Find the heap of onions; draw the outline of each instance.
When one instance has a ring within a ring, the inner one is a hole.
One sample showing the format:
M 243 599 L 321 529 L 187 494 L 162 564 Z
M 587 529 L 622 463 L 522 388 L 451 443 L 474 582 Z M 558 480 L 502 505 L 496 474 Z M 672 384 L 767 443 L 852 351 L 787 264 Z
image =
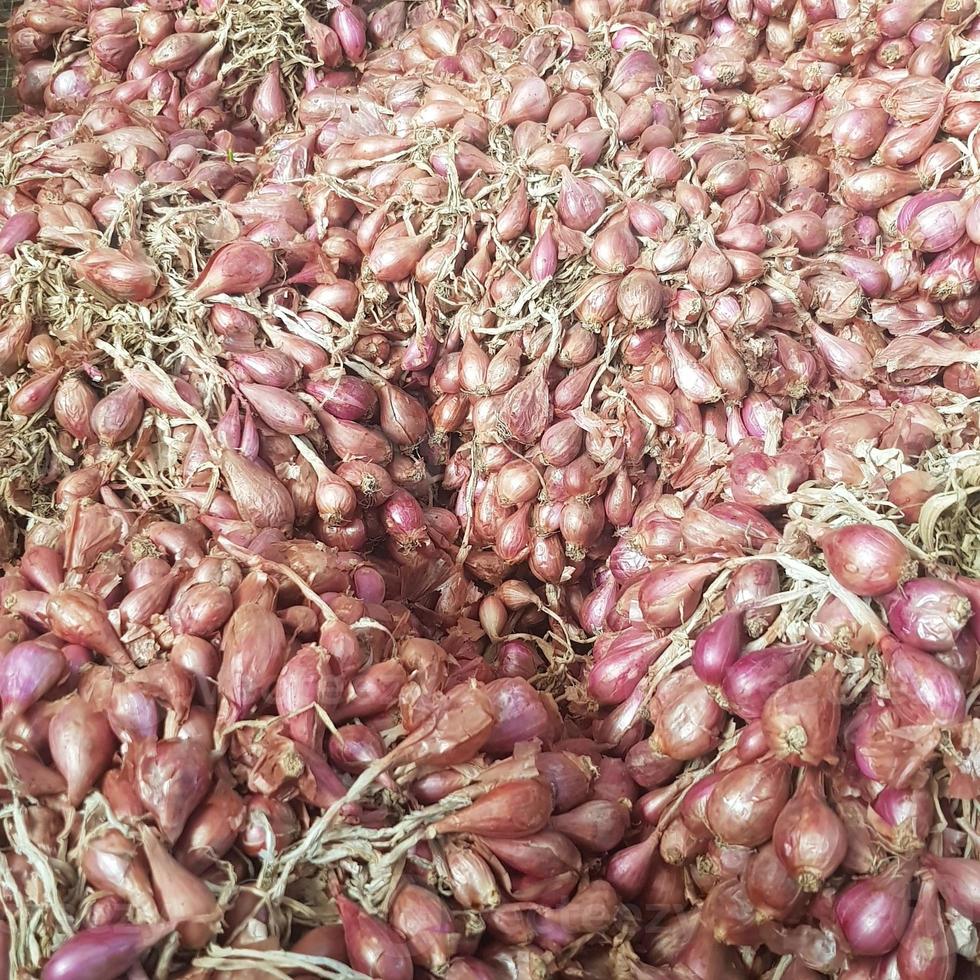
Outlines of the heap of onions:
M 93 98 L 111 94 L 122 105 L 138 104 L 149 114 L 175 114 L 195 119 L 200 129 L 222 128 L 224 115 L 231 110 L 237 119 L 247 116 L 265 132 L 295 113 L 295 103 L 307 83 L 316 84 L 316 70 L 333 85 L 349 84 L 354 78 L 350 65 L 361 62 L 379 28 L 353 3 L 290 5 L 267 0 L 201 0 L 192 4 L 162 0 L 149 3 L 93 0 L 28 0 L 16 8 L 8 30 L 10 52 L 18 67 L 15 92 L 26 107 L 71 115 L 82 114 Z M 397 26 L 398 19 L 381 27 L 382 34 Z
M 972 5 L 917 0 L 700 4 L 573 0 L 571 5 L 388 3 L 368 11 L 259 2 L 244 34 L 242 2 L 29 3 L 10 22 L 25 113 L 3 126 L 0 202 L 0 434 L 5 446 L 0 706 L 3 782 L 0 952 L 13 971 L 67 980 L 123 976 L 522 980 L 556 975 L 694 980 L 827 977 L 932 980 L 969 977 L 980 915 L 977 839 L 980 566 L 970 505 L 978 467 L 980 223 L 973 134 L 979 122 Z

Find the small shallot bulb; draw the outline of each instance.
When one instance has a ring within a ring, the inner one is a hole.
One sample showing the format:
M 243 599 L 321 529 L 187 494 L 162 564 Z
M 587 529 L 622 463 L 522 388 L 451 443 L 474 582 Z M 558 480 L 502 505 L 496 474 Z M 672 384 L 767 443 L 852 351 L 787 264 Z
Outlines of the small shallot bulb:
M 217 900 L 203 880 L 196 874 L 189 871 L 179 863 L 148 828 L 143 828 L 143 844 L 160 909 L 164 916 L 179 922 L 178 930 L 183 945 L 190 949 L 202 949 L 210 940 L 220 916 Z
M 115 923 L 83 929 L 61 943 L 47 962 L 40 974 L 41 980 L 97 980 L 101 978 L 122 976 L 138 964 L 144 953 L 174 930 L 174 924 L 170 922 L 140 925 L 133 925 L 126 922 Z
M 714 786 L 708 799 L 706 809 L 707 822 L 717 838 L 726 844 L 755 848 L 770 839 L 776 821 L 790 797 L 790 767 L 784 763 L 771 759 L 738 767 L 724 774 Z
M 446 902 L 434 892 L 415 884 L 407 883 L 400 888 L 392 901 L 388 920 L 406 939 L 413 961 L 418 965 L 438 975 L 443 973 L 456 951 L 462 937 L 454 923 L 454 918 Z
M 648 574 L 643 580 L 640 589 L 640 607 L 647 626 L 663 629 L 675 628 L 694 613 L 708 580 L 717 572 L 718 566 L 710 561 L 705 563 L 668 565 Z
M 524 779 L 519 781 L 502 783 L 492 789 L 469 805 L 446 816 L 430 827 L 430 836 L 446 833 L 479 833 L 486 836 L 524 836 L 538 832 L 546 826 L 552 810 L 552 792 L 542 781 L 535 779 Z
M 903 720 L 910 725 L 937 725 L 941 727 L 951 727 L 962 723 L 966 714 L 964 689 L 955 672 L 932 655 L 905 644 L 897 643 L 892 636 L 884 636 L 881 642 L 881 650 L 886 669 L 885 673 L 890 701 Z
M 198 741 L 170 739 L 147 745 L 140 754 L 136 772 L 136 788 L 143 806 L 156 818 L 157 824 L 168 842 L 176 842 L 192 812 L 208 794 L 211 779 L 209 750 Z
M 100 890 L 109 892 L 127 901 L 136 913 L 136 917 L 144 921 L 157 921 L 159 915 L 152 889 L 149 870 L 137 844 L 127 838 L 117 830 L 110 829 L 89 839 L 86 843 L 82 861 L 82 868 L 89 883 Z
M 192 287 L 192 295 L 198 300 L 203 300 L 219 294 L 241 295 L 250 293 L 267 285 L 274 273 L 274 263 L 267 249 L 255 242 L 244 238 L 220 247 L 210 258 Z
M 601 217 L 605 208 L 605 198 L 589 181 L 574 175 L 566 168 L 562 181 L 561 189 L 556 204 L 556 211 L 559 218 L 566 227 L 585 232 Z
M 86 252 L 76 261 L 75 266 L 79 278 L 90 283 L 116 300 L 139 303 L 146 301 L 156 293 L 160 278 L 160 272 L 146 257 L 135 250 L 128 254 L 121 250 L 105 247 L 99 247 Z
M 664 304 L 664 291 L 657 275 L 648 269 L 636 268 L 627 273 L 619 283 L 616 297 L 618 310 L 626 319 L 640 327 L 652 325 L 662 311 Z
M 596 235 L 592 246 L 591 255 L 593 261 L 600 271 L 614 273 L 623 273 L 632 267 L 639 256 L 639 243 L 630 229 L 628 219 L 623 215 L 608 222 Z
M 688 761 L 702 756 L 715 745 L 725 717 L 724 713 L 691 667 L 686 667 L 667 677 L 658 687 L 650 706 L 650 717 L 656 719 L 651 744 L 655 750 L 680 761 Z
M 905 934 L 911 913 L 909 901 L 909 876 L 907 872 L 887 871 L 879 875 L 860 879 L 846 886 L 837 896 L 834 907 L 836 921 L 851 950 L 858 956 L 883 956 L 895 949 Z
M 743 875 L 745 894 L 754 908 L 755 916 L 766 917 L 778 921 L 783 921 L 798 913 L 806 898 L 799 885 L 787 871 L 777 855 L 775 848 L 771 842 L 762 847 L 748 859 Z
M 549 88 L 541 78 L 530 76 L 515 84 L 504 105 L 500 121 L 505 125 L 513 126 L 523 122 L 542 122 L 547 119 L 551 108 L 552 98 Z
M 771 695 L 764 706 L 761 718 L 762 726 L 774 755 L 797 765 L 818 765 L 824 762 L 832 764 L 837 762 L 836 745 L 840 719 L 840 697 L 841 676 L 834 667 L 831 661 L 827 661 L 818 671 L 781 687 Z
M 927 789 L 898 789 L 887 787 L 878 794 L 868 813 L 869 825 L 893 853 L 904 854 L 921 850 L 931 829 L 934 815 L 934 806 L 931 794 Z
M 953 977 L 956 965 L 956 946 L 950 929 L 944 917 L 935 878 L 932 874 L 926 874 L 920 881 L 918 897 L 906 931 L 899 944 L 896 960 L 900 976 L 909 980 L 948 980 Z
M 2 723 L 5 727 L 37 701 L 42 698 L 67 674 L 68 666 L 62 653 L 56 649 L 30 640 L 13 646 L 0 661 L 0 700 L 2 704 Z
M 958 637 L 972 615 L 970 603 L 965 593 L 953 583 L 935 578 L 914 578 L 880 600 L 887 610 L 889 628 L 900 641 L 930 652 L 937 653 L 952 649 Z
M 805 644 L 778 645 L 747 653 L 728 668 L 721 686 L 730 711 L 749 721 L 760 718 L 770 696 L 798 675 L 801 664 L 810 647 Z
M 371 250 L 368 257 L 368 267 L 379 282 L 397 282 L 411 276 L 419 262 L 429 248 L 430 237 L 426 235 L 385 238 L 378 241 Z
M 116 741 L 104 711 L 99 710 L 77 694 L 73 694 L 60 708 L 51 720 L 48 739 L 55 768 L 63 775 L 66 781 L 69 802 L 77 807 L 110 765 L 116 748 Z
M 726 612 L 698 634 L 692 649 L 692 665 L 699 678 L 706 684 L 716 687 L 720 685 L 728 668 L 739 657 L 746 639 L 743 624 L 743 614 L 739 611 Z
M 367 976 L 392 980 L 412 980 L 414 972 L 410 950 L 404 939 L 389 925 L 380 919 L 367 913 L 358 905 L 339 894 L 335 899 L 344 929 L 344 936 L 351 966 Z
M 922 860 L 922 866 L 929 869 L 935 876 L 937 887 L 946 905 L 972 922 L 980 922 L 980 860 L 969 858 L 941 858 L 926 852 Z
M 725 290 L 732 281 L 733 270 L 731 265 L 719 249 L 707 242 L 702 242 L 694 254 L 688 267 L 688 274 L 691 284 L 700 292 L 706 295 L 715 295 Z
M 922 506 L 939 489 L 939 481 L 931 475 L 918 470 L 910 470 L 889 482 L 888 499 L 901 510 L 906 523 L 913 524 L 918 522 Z
M 876 525 L 854 524 L 828 532 L 821 539 L 820 544 L 829 570 L 838 582 L 856 595 L 864 597 L 878 597 L 892 591 L 912 577 L 915 566 L 904 543 L 894 534 Z
M 773 842 L 776 852 L 786 869 L 806 892 L 816 892 L 837 869 L 847 852 L 847 833 L 843 822 L 827 803 L 821 785 L 821 777 L 816 769 L 806 768 L 794 795 L 777 818 L 773 831 Z

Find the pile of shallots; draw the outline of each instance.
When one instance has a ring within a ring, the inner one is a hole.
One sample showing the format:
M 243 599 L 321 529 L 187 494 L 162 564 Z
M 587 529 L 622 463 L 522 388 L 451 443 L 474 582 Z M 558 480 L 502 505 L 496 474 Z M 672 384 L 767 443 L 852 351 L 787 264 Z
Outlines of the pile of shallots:
M 972 0 L 687 0 L 337 4 L 231 0 L 27 0 L 9 24 L 24 113 L 0 126 L 0 553 L 0 897 L 2 952 L 12 971 L 49 980 L 278 978 L 496 980 L 601 977 L 646 980 L 967 980 L 977 968 L 980 913 L 980 519 L 980 253 L 980 33 Z

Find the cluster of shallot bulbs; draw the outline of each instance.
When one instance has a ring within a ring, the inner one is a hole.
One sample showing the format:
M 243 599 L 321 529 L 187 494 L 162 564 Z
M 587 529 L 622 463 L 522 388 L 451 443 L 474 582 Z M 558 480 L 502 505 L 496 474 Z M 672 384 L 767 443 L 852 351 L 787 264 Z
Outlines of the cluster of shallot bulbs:
M 18 527 L 1 583 L 0 727 L 3 731 L 3 951 L 12 969 L 54 980 L 303 976 L 509 980 L 591 976 L 670 980 L 966 980 L 975 961 L 980 904 L 976 798 L 980 768 L 980 583 L 970 535 L 935 533 L 954 457 L 968 487 L 980 386 L 980 211 L 973 134 L 980 121 L 972 2 L 760 2 L 385 3 L 366 14 L 346 5 L 299 15 L 301 67 L 292 48 L 245 78 L 234 2 L 24 3 L 9 28 L 26 112 L 3 126 L 0 246 L 0 427 L 22 458 L 2 486 Z
M 267 3 L 247 5 L 210 0 L 189 4 L 176 0 L 136 3 L 127 0 L 29 0 L 16 8 L 8 26 L 10 53 L 17 65 L 15 92 L 25 108 L 79 116 L 93 99 L 111 96 L 122 105 L 139 104 L 151 113 L 193 122 L 206 132 L 227 127 L 227 119 L 247 116 L 266 133 L 286 119 L 294 84 L 316 86 L 320 76 L 334 86 L 349 84 L 355 78 L 350 66 L 363 58 L 368 48 L 369 21 L 360 8 L 349 2 L 334 4 L 323 22 L 312 11 Z M 265 63 L 262 43 L 278 30 L 279 56 Z

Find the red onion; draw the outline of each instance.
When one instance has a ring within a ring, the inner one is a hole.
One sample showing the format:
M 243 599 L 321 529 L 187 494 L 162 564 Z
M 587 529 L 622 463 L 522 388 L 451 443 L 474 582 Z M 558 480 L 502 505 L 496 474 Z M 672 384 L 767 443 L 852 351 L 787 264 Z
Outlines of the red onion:
M 478 832 L 484 835 L 508 836 L 535 833 L 543 828 L 547 822 L 552 807 L 550 790 L 537 780 L 531 779 L 516 782 L 504 783 L 490 791 L 473 803 L 437 822 L 433 827 L 433 832 Z
M 706 684 L 717 687 L 724 678 L 728 669 L 740 654 L 745 641 L 743 625 L 743 615 L 739 612 L 729 612 L 720 617 L 698 635 L 692 650 L 692 665 L 699 678 Z
M 919 789 L 898 789 L 887 787 L 878 794 L 868 814 L 869 824 L 893 852 L 900 854 L 921 849 L 931 828 L 934 812 L 932 799 L 926 791 Z
M 881 647 L 887 667 L 886 674 L 890 698 L 900 716 L 909 724 L 938 724 L 945 727 L 960 723 L 965 716 L 965 702 L 963 688 L 952 670 L 939 662 L 931 655 L 899 643 L 886 636 Z
M 899 943 L 897 961 L 900 974 L 904 977 L 929 979 L 951 977 L 955 971 L 956 947 L 951 933 L 944 919 L 934 878 L 930 875 L 923 878 L 920 885 L 918 898 L 905 934 Z
M 929 869 L 935 877 L 935 883 L 944 901 L 961 915 L 973 922 L 980 921 L 980 861 L 966 858 L 943 858 L 927 853 L 922 858 L 923 866 Z
M 173 923 L 164 922 L 150 925 L 134 925 L 119 923 L 82 930 L 62 943 L 41 972 L 42 980 L 97 980 L 108 975 L 121 975 L 137 964 L 143 953 L 173 931 Z
M 521 678 L 502 678 L 487 685 L 486 690 L 496 722 L 483 747 L 484 751 L 494 754 L 511 754 L 517 743 L 547 736 L 553 725 L 552 714 L 542 695 L 535 691 L 527 681 Z
M 913 567 L 906 548 L 894 534 L 872 525 L 855 524 L 830 532 L 823 537 L 820 542 L 829 570 L 840 583 L 858 596 L 880 596 L 895 589 L 910 578 Z
M 359 906 L 342 895 L 336 895 L 335 900 L 339 910 L 344 931 L 345 942 L 351 965 L 357 970 L 370 976 L 389 977 L 393 980 L 411 980 L 413 973 L 412 959 L 408 945 L 394 929 L 376 917 L 365 912 Z
M 727 669 L 722 685 L 722 692 L 731 710 L 746 720 L 753 720 L 762 716 L 768 698 L 796 676 L 808 651 L 807 643 L 789 646 L 777 646 L 747 653 Z
M 702 591 L 709 577 L 717 571 L 717 566 L 711 563 L 668 566 L 651 573 L 642 581 L 640 589 L 640 603 L 645 623 L 657 628 L 670 628 L 678 626 L 692 614 L 700 600 Z
M 136 788 L 140 801 L 153 816 L 167 841 L 175 842 L 192 812 L 208 793 L 211 775 L 211 764 L 208 749 L 197 742 L 186 740 L 166 740 L 144 747 L 140 754 L 136 771 Z
M 118 896 L 130 904 L 142 921 L 153 922 L 160 918 L 154 896 L 148 867 L 137 846 L 118 831 L 110 829 L 89 841 L 82 859 L 82 868 L 88 881 L 100 889 Z
M 244 606 L 237 609 L 225 627 L 223 638 L 224 654 L 217 680 L 220 698 L 219 721 L 227 724 L 245 717 L 272 687 L 284 664 L 286 649 L 285 635 L 281 622 L 273 613 L 256 606 Z
M 435 893 L 410 883 L 403 886 L 396 894 L 391 906 L 390 919 L 392 924 L 406 939 L 413 961 L 419 965 L 432 970 L 444 970 L 458 948 L 461 936 L 454 924 L 454 919 L 447 904 Z
M 631 694 L 640 680 L 669 644 L 668 640 L 655 640 L 647 634 L 639 634 L 635 641 L 618 643 L 614 642 L 607 653 L 590 668 L 587 682 L 589 694 L 601 704 L 619 704 Z
M 654 751 L 681 761 L 688 761 L 704 754 L 715 745 L 724 719 L 724 714 L 703 683 L 696 675 L 693 668 L 684 668 L 665 679 L 658 688 L 650 704 L 651 717 L 656 718 L 655 729 L 650 741 Z
M 890 629 L 900 641 L 930 652 L 941 652 L 952 648 L 959 634 L 973 613 L 967 595 L 953 583 L 931 578 L 917 578 L 904 583 L 898 590 L 883 597 L 882 602 L 886 609 Z
M 143 835 L 143 845 L 162 913 L 169 918 L 180 923 L 177 927 L 183 946 L 193 949 L 203 948 L 210 940 L 220 916 L 217 900 L 203 881 L 176 861 L 151 832 L 145 831 Z
M 816 769 L 807 768 L 795 793 L 777 819 L 773 829 L 773 843 L 779 859 L 805 892 L 816 892 L 837 869 L 847 852 L 847 835 L 843 822 L 826 803 Z
M 620 842 L 625 834 L 629 821 L 628 812 L 622 803 L 603 800 L 595 800 L 584 803 L 571 811 L 551 817 L 551 827 L 567 836 L 579 847 L 590 851 L 601 852 L 613 850 Z
M 789 798 L 789 767 L 779 761 L 771 760 L 741 766 L 722 776 L 712 789 L 706 808 L 707 821 L 715 836 L 727 844 L 748 847 L 758 846 L 770 838 L 776 820 Z
M 797 765 L 818 765 L 825 761 L 833 765 L 837 760 L 836 747 L 838 730 L 840 725 L 840 694 L 841 676 L 828 660 L 818 671 L 798 680 L 790 682 L 778 689 L 767 699 L 761 714 L 762 726 L 774 755 Z
M 854 881 L 838 894 L 834 903 L 835 919 L 847 943 L 856 955 L 883 956 L 895 948 L 905 934 L 911 912 L 909 900 L 909 881 L 907 873 L 887 873 Z
M 116 743 L 105 713 L 97 709 L 79 696 L 74 695 L 62 705 L 52 719 L 48 738 L 51 754 L 56 768 L 65 778 L 69 800 L 74 805 L 78 805 L 109 766 L 116 748 Z
M 2 718 L 4 725 L 9 725 L 11 721 L 44 696 L 62 679 L 68 668 L 63 656 L 58 650 L 32 641 L 28 641 L 14 645 L 0 662 L 0 700 L 3 706 Z

